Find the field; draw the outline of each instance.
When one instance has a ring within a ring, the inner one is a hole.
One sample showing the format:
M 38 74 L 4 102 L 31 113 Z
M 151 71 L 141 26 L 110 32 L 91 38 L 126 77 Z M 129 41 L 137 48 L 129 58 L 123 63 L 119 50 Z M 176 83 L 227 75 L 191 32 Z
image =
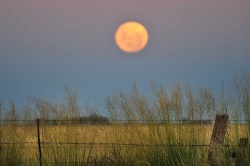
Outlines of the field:
M 207 156 L 207 152 L 213 126 L 211 125 L 201 125 L 165 124 L 120 124 L 98 125 L 85 125 L 73 124 L 52 126 L 42 122 L 40 128 L 41 135 L 42 161 L 44 165 L 208 165 Z M 37 129 L 36 125 L 28 124 L 30 125 L 2 125 L 2 142 L 1 153 L 1 165 L 39 165 L 37 137 Z M 249 138 L 249 125 L 240 125 L 230 124 L 228 130 L 224 143 L 231 146 L 223 146 L 222 162 L 225 163 L 229 162 L 229 154 L 234 152 L 238 147 L 239 138 Z M 250 164 L 249 160 L 243 162 Z M 14 144 L 6 144 L 8 143 L 16 143 Z M 246 155 L 249 154 L 249 150 Z
M 95 108 L 86 102 L 84 108 L 80 108 L 77 97 L 77 91 L 65 86 L 64 89 L 65 95 L 64 100 L 60 102 L 34 96 L 29 96 L 28 100 L 28 104 L 24 104 L 21 108 L 16 106 L 14 101 L 10 101 L 9 106 L 4 108 L 0 100 L 0 165 L 39 165 L 41 160 L 43 165 L 145 165 L 149 166 L 158 165 L 195 166 L 208 165 L 208 150 L 215 117 L 216 114 L 229 114 L 229 124 L 221 153 L 218 157 L 222 165 L 229 165 L 230 156 L 237 157 L 237 165 L 250 165 L 249 143 L 244 147 L 239 146 L 240 137 L 250 139 L 250 75 L 243 73 L 239 80 L 234 80 L 228 88 L 222 87 L 221 92 L 214 93 L 210 88 L 192 88 L 189 84 L 182 85 L 177 83 L 169 88 L 166 88 L 153 82 L 150 83 L 151 94 L 144 94 L 134 83 L 131 87 L 131 91 L 126 93 L 119 91 L 105 99 L 106 109 L 107 110 L 106 117 L 102 116 Z M 38 146 L 38 134 L 36 122 L 37 117 L 40 119 L 39 129 L 40 133 L 41 153 L 39 153 Z

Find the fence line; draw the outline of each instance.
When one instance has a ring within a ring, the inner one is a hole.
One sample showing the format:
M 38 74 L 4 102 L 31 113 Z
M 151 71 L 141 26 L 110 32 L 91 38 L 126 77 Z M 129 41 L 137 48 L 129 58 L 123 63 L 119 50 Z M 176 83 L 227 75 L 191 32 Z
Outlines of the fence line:
M 128 144 L 110 143 L 94 143 L 76 142 L 45 142 L 41 141 L 40 143 L 43 145 L 76 145 L 80 145 L 97 146 L 138 146 L 153 147 L 160 146 L 170 147 L 172 146 L 187 147 L 198 146 L 196 147 L 203 146 L 205 147 L 210 145 L 206 144 Z M 17 142 L 13 143 L 9 142 L 4 142 L 6 143 L 0 143 L 1 145 L 20 144 L 37 144 L 37 142 Z M 224 144 L 221 146 L 228 147 L 233 146 L 229 144 Z M 49 147 L 40 146 L 43 148 L 47 148 Z M 232 145 L 235 146 L 241 146 L 239 145 Z M 34 147 L 35 148 L 38 148 L 36 147 L 38 146 Z M 246 145 L 249 146 L 250 146 L 250 145 Z
M 91 143 L 79 142 L 75 143 L 71 142 L 45 142 L 41 141 L 40 143 L 43 145 L 75 145 L 80 145 L 97 146 L 146 146 L 150 147 L 161 146 L 184 146 L 182 147 L 187 146 L 187 147 L 194 146 L 210 146 L 207 144 L 127 144 L 111 143 Z M 12 145 L 21 144 L 37 144 L 37 142 L 20 142 L 16 143 L 16 142 L 14 143 L 0 143 L 2 145 L 9 145 L 14 144 Z M 222 145 L 225 146 L 231 146 L 229 145 Z M 45 146 L 41 147 L 44 148 L 44 147 Z
M 141 119 L 137 120 L 128 120 L 119 119 L 115 120 L 108 120 L 108 122 L 204 122 L 208 121 L 212 122 L 216 121 L 213 119 L 209 119 L 191 120 L 186 119 L 180 120 L 169 119 L 163 120 L 145 120 Z M 41 122 L 55 122 L 53 121 L 60 122 L 104 122 L 101 120 L 89 120 L 71 119 L 40 119 Z M 37 120 L 22 120 L 16 119 L 18 120 L 6 119 L 2 119 L 0 122 L 36 122 Z M 227 121 L 236 122 L 250 122 L 250 118 L 249 120 L 244 120 L 230 119 Z
M 59 121 L 74 122 L 80 122 L 81 120 L 70 119 L 68 120 L 55 119 L 51 120 L 49 119 L 45 119 L 39 120 L 41 119 L 33 120 L 13 120 L 5 119 L 1 121 L 4 122 L 33 122 L 37 122 L 37 131 L 38 133 L 37 138 L 37 142 L 0 142 L 0 145 L 4 145 L 29 144 L 38 144 L 39 151 L 41 151 L 41 145 L 47 144 L 47 145 L 51 144 L 56 145 L 79 145 L 98 146 L 149 146 L 147 147 L 153 146 L 151 147 L 158 146 L 184 146 L 188 147 L 197 146 L 210 146 L 207 144 L 192 144 L 188 145 L 172 144 L 127 144 L 107 143 L 95 143 L 75 142 L 44 142 L 40 140 L 40 133 L 39 129 L 41 126 L 41 122 Z M 119 119 L 117 120 L 109 120 L 109 122 L 119 122 L 198 122 L 215 121 L 210 119 L 198 120 L 151 120 L 123 120 Z M 238 120 L 232 119 L 227 121 L 232 122 L 238 121 L 241 122 L 250 122 L 250 120 Z M 86 122 L 100 122 L 102 121 L 88 120 L 83 121 Z M 231 145 L 227 144 L 222 145 L 228 147 Z M 201 124 L 206 125 L 206 123 L 198 123 Z M 86 125 L 90 125 L 91 127 L 91 124 L 83 124 Z M 42 148 L 47 148 L 43 146 Z M 235 145 L 233 146 L 237 146 L 239 145 Z
M 39 159 L 38 157 L 39 163 L 39 165 L 42 166 L 42 149 L 45 149 L 54 148 L 53 145 L 59 145 L 59 147 L 63 147 L 60 145 L 75 145 L 90 146 L 90 149 L 92 146 L 109 147 L 115 146 L 124 147 L 158 147 L 162 148 L 167 147 L 179 147 L 177 148 L 186 147 L 206 147 L 204 148 L 210 147 L 209 151 L 210 149 L 211 151 L 211 143 L 210 141 L 210 145 L 206 144 L 155 144 L 145 144 L 127 143 L 129 144 L 121 143 L 100 143 L 102 142 L 97 143 L 91 142 L 93 143 L 79 142 L 49 142 L 41 141 L 40 136 L 40 130 L 41 124 L 46 127 L 46 123 L 40 123 L 42 122 L 83 122 L 83 124 L 88 125 L 93 125 L 85 122 L 94 122 L 101 125 L 103 121 L 99 120 L 85 120 L 83 121 L 79 119 L 71 119 L 65 120 L 55 119 L 49 120 L 51 119 L 23 120 L 10 120 L 6 119 L 1 121 L 0 122 L 0 126 L 2 122 L 32 122 L 36 123 L 37 127 L 37 142 L 0 142 L 0 145 L 8 145 L 29 144 L 37 144 L 37 146 L 31 147 L 24 147 L 27 148 L 34 148 L 38 149 Z M 111 124 L 117 122 L 125 122 L 120 124 L 122 124 L 126 125 L 126 122 L 143 122 L 139 124 L 149 124 L 153 122 L 159 122 L 155 124 L 160 124 L 170 122 L 180 122 L 185 125 L 185 124 L 204 125 L 213 124 L 210 122 L 214 122 L 214 120 L 207 119 L 201 120 L 190 120 L 186 119 L 180 120 L 123 120 L 119 119 L 121 120 L 108 120 L 109 124 Z M 231 146 L 235 146 L 241 147 L 241 145 L 234 145 L 224 144 L 223 146 L 223 139 L 220 147 L 225 147 L 229 148 Z M 233 119 L 227 121 L 231 122 L 250 122 L 250 120 L 237 120 Z M 216 162 L 211 159 L 213 159 L 213 155 L 211 155 L 210 160 L 211 160 L 210 165 L 214 162 Z M 79 164 L 92 164 L 89 162 L 79 162 Z M 69 165 L 69 162 L 56 162 L 59 164 L 63 164 L 68 163 Z M 247 142 L 245 147 L 250 147 Z M 72 162 L 72 163 L 77 164 L 76 162 Z M 48 123 L 48 126 L 52 124 Z M 191 122 L 192 123 L 187 123 L 187 122 Z M 4 149 L 4 146 L 1 147 Z M 217 120 L 215 123 L 216 124 Z M 245 123 L 240 123 L 243 124 Z M 1 126 L 2 127 L 5 125 Z M 49 146 L 52 145 L 51 147 Z M 92 162 L 95 163 L 97 162 Z

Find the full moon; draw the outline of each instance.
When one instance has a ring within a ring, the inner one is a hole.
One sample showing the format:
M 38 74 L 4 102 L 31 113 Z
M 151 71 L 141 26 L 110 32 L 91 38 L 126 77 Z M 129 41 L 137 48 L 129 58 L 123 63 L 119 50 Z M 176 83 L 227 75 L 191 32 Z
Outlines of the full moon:
M 146 44 L 147 46 L 148 38 L 148 33 L 145 27 L 141 24 L 137 22 L 126 22 L 121 25 L 120 25 L 116 31 L 115 36 L 115 40 L 118 47 L 123 51 L 129 53 L 133 53 L 138 52 L 145 48 Z

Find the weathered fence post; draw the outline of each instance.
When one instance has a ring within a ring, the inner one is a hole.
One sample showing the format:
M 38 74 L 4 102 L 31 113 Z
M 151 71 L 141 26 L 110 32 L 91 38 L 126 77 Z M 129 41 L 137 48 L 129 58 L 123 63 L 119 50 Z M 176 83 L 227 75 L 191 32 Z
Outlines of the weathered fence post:
M 239 143 L 239 147 L 242 148 L 246 148 L 248 145 L 248 138 L 240 138 Z
M 227 129 L 229 116 L 226 114 L 217 114 L 211 138 L 208 153 L 208 158 L 210 166 L 220 166 L 220 161 L 221 149 L 224 139 L 226 132 Z
M 240 138 L 239 143 L 239 148 L 237 149 L 236 156 L 236 164 L 241 165 L 247 165 L 247 160 L 249 157 L 248 155 L 247 157 L 248 138 Z
M 39 165 L 42 166 L 42 153 L 41 149 L 40 136 L 40 121 L 38 117 L 37 122 L 37 132 L 38 144 L 39 158 Z

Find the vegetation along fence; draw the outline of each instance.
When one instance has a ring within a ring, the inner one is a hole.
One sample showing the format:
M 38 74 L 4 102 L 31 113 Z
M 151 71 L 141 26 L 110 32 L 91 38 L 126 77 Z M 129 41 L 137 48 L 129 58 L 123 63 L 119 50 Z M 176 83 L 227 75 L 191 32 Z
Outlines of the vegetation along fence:
M 227 114 L 217 115 L 215 120 L 190 120 L 186 119 L 180 120 L 117 120 L 113 121 L 105 118 L 97 119 L 82 119 L 54 120 L 39 119 L 35 120 L 2 120 L 0 134 L 0 165 L 250 165 L 249 148 L 248 140 L 250 136 L 250 128 L 249 121 L 244 120 L 228 120 Z

